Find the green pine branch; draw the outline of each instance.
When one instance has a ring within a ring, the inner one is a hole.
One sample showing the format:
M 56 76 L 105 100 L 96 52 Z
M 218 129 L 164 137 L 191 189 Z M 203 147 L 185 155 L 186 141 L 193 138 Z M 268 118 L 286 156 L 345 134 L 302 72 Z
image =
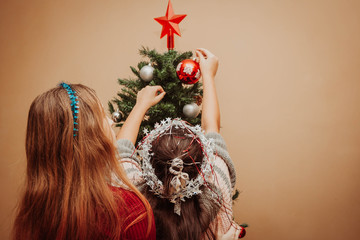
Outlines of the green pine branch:
M 124 117 L 123 121 L 125 121 L 133 107 L 135 106 L 137 93 L 143 88 L 148 85 L 158 85 L 162 86 L 166 93 L 167 93 L 160 103 L 149 109 L 141 125 L 138 138 L 138 142 L 143 137 L 142 133 L 144 129 L 152 130 L 155 123 L 169 117 L 174 118 L 179 117 L 193 125 L 200 124 L 201 114 L 197 117 L 193 119 L 186 118 L 183 114 L 183 106 L 196 101 L 195 97 L 202 96 L 202 85 L 198 82 L 192 85 L 185 85 L 181 83 L 176 74 L 176 67 L 183 60 L 191 58 L 193 55 L 191 51 L 180 53 L 174 50 L 171 50 L 163 53 L 159 53 L 154 49 L 143 47 L 139 51 L 140 55 L 148 59 L 147 61 L 140 61 L 137 65 L 137 67 L 130 66 L 131 70 L 135 76 L 135 78 L 122 78 L 118 79 L 118 83 L 121 87 L 120 93 L 119 91 L 116 97 L 109 102 L 109 110 L 112 114 L 117 108 L 122 112 Z M 151 63 L 154 68 L 153 79 L 148 83 L 141 80 L 140 75 L 141 68 L 148 64 Z M 122 125 L 122 121 L 116 125 L 120 128 Z

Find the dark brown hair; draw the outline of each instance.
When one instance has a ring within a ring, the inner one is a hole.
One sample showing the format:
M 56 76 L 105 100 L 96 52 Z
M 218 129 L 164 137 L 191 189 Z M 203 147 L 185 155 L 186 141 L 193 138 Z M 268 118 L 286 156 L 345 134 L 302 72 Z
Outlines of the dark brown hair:
M 144 187 L 143 193 L 147 198 L 153 209 L 156 225 L 156 231 L 157 239 L 172 240 L 195 239 L 202 239 L 206 234 L 208 239 L 216 239 L 216 233 L 209 229 L 210 224 L 214 219 L 219 209 L 218 205 L 209 198 L 202 194 L 208 190 L 206 186 L 201 186 L 203 193 L 189 198 L 185 198 L 185 202 L 181 202 L 181 215 L 174 214 L 174 204 L 170 202 L 168 198 L 161 198 L 153 194 L 148 187 Z M 151 151 L 153 154 L 151 161 L 157 176 L 163 183 L 164 187 L 164 196 L 167 197 L 172 193 L 172 187 L 170 182 L 174 176 L 169 170 L 169 160 L 176 158 L 181 158 L 184 163 L 184 167 L 182 171 L 188 173 L 190 179 L 196 178 L 199 174 L 197 168 L 199 169 L 203 160 L 203 152 L 198 140 L 188 135 L 188 129 L 177 129 L 173 128 L 152 142 L 152 147 Z M 199 164 L 191 164 L 195 162 Z
M 139 216 L 132 224 L 146 217 L 148 218 L 148 233 L 150 232 L 151 220 L 151 209 L 149 204 L 136 188 L 129 181 L 126 177 L 123 169 L 118 166 L 115 145 L 108 135 L 109 125 L 104 124 L 105 113 L 94 91 L 88 87 L 78 84 L 71 85 L 79 99 L 78 128 L 77 136 L 73 137 L 73 119 L 69 97 L 66 90 L 61 87 L 54 88 L 38 96 L 32 103 L 29 111 L 26 138 L 27 169 L 23 195 L 19 204 L 12 235 L 12 239 L 114 239 L 118 239 L 124 234 L 123 223 L 127 216 L 120 216 L 119 206 L 124 206 L 121 196 L 114 195 L 109 186 L 113 173 L 141 199 L 147 211 L 135 213 Z

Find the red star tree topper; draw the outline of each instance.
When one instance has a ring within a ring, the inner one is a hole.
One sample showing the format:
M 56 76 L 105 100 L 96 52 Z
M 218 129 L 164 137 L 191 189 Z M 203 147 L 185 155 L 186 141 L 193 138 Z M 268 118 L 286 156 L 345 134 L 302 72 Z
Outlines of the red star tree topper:
M 171 1 L 169 0 L 166 13 L 164 17 L 153 18 L 163 26 L 160 38 L 165 37 L 163 36 L 167 35 L 167 46 L 168 50 L 173 50 L 174 48 L 174 33 L 181 37 L 180 30 L 178 24 L 188 15 L 184 14 L 180 15 L 175 15 L 172 6 Z

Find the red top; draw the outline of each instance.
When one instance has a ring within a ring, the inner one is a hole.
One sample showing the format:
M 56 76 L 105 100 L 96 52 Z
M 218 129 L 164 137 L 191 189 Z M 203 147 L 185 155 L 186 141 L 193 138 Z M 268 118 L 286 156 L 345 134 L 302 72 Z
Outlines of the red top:
M 146 212 L 146 208 L 142 202 L 136 194 L 128 190 L 121 188 L 110 186 L 111 190 L 116 194 L 120 194 L 126 206 L 119 206 L 119 211 L 120 216 L 124 216 L 125 220 L 123 228 L 124 230 L 130 224 L 142 213 Z M 151 212 L 152 224 L 150 232 L 148 237 L 146 237 L 148 226 L 148 221 L 146 216 L 140 221 L 134 224 L 125 232 L 125 236 L 122 236 L 122 239 L 137 240 L 143 239 L 152 240 L 156 240 L 156 232 L 154 216 L 152 210 Z

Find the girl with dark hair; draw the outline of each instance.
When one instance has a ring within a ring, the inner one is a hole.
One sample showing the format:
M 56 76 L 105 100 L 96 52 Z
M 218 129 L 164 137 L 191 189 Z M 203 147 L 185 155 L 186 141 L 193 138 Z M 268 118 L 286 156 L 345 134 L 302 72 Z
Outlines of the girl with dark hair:
M 63 83 L 58 86 L 38 96 L 32 103 L 29 111 L 26 138 L 27 171 L 24 192 L 18 207 L 17 215 L 13 226 L 12 239 L 26 240 L 52 239 L 56 240 L 118 239 L 156 239 L 153 213 L 148 202 L 126 176 L 122 166 L 118 164 L 118 155 L 115 145 L 115 135 L 111 127 L 100 102 L 93 90 L 83 85 L 75 84 L 70 85 Z M 144 89 L 144 93 L 162 91 L 161 86 Z M 154 104 L 162 98 L 163 94 L 152 98 Z
M 236 180 L 235 169 L 226 149 L 225 142 L 219 134 L 220 124 L 220 114 L 214 80 L 218 65 L 218 60 L 212 53 L 205 49 L 197 49 L 196 54 L 198 58 L 202 75 L 203 83 L 202 129 L 198 126 L 191 126 L 180 119 L 166 119 L 157 124 L 154 129 L 145 136 L 139 145 L 137 151 L 134 146 L 141 122 L 147 111 L 154 103 L 146 100 L 155 97 L 139 93 L 135 106 L 117 136 L 117 144 L 121 159 L 121 163 L 130 179 L 140 190 L 148 200 L 154 211 L 157 233 L 157 239 L 172 240 L 195 239 L 237 239 L 242 228 L 233 221 L 232 210 L 232 193 Z

